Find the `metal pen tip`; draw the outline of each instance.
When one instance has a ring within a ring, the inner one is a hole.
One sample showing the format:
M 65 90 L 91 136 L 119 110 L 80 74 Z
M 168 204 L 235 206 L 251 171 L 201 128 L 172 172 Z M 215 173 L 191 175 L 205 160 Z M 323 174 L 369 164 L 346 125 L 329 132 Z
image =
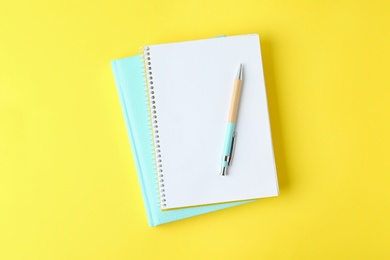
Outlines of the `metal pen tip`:
M 227 174 L 227 167 L 222 167 L 221 170 L 220 175 L 222 176 L 226 176 Z
M 237 73 L 236 77 L 237 78 L 235 79 L 242 80 L 243 68 L 243 63 L 240 63 L 240 66 Z

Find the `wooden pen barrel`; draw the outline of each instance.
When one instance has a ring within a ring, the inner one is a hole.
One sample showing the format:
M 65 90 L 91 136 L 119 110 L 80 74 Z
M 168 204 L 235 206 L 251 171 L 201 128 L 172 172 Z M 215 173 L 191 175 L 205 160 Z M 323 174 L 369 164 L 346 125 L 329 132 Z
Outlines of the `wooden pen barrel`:
M 234 88 L 233 92 L 231 105 L 230 110 L 229 119 L 228 117 L 228 122 L 232 122 L 235 123 L 236 121 L 238 110 L 239 103 L 241 92 L 242 84 L 242 80 L 240 80 L 236 79 L 234 82 Z

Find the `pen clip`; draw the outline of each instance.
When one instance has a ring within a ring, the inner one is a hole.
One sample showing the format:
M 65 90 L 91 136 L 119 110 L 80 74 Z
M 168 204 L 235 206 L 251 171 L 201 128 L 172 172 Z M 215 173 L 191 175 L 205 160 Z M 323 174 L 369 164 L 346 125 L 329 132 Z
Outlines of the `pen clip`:
M 229 167 L 231 163 L 233 158 L 235 148 L 236 138 L 236 132 L 234 132 L 232 138 L 232 142 L 230 152 L 228 163 Z

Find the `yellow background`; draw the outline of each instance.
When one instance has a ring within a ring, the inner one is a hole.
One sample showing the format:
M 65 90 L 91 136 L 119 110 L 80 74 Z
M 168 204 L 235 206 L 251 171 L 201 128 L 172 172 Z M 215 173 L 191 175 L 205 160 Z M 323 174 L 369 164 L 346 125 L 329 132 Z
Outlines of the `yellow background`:
M 390 1 L 285 1 L 281 0 L 253 1 L 158 1 L 120 1 L 116 0 L 72 1 L 2 1 L 0 5 L 0 260 L 23 259 L 326 259 L 390 259 L 389 243 L 390 239 L 390 157 L 389 89 L 390 31 Z M 206 38 L 222 34 L 233 34 L 260 33 L 281 196 L 153 228 L 148 227 L 122 114 L 109 60 L 136 54 L 140 45 Z

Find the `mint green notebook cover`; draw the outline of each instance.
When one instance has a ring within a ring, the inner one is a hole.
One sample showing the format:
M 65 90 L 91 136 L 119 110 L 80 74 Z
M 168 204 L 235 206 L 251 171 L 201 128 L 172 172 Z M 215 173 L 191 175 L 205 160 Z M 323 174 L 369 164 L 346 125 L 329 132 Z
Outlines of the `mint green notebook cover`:
M 159 204 L 159 199 L 158 188 L 156 178 L 156 170 L 153 149 L 152 135 L 150 127 L 150 119 L 148 107 L 148 99 L 146 89 L 143 58 L 141 54 L 136 56 L 115 60 L 111 62 L 112 67 L 128 134 L 135 164 L 146 210 L 149 225 L 154 226 L 210 212 L 238 205 L 249 202 L 249 201 L 219 204 L 172 210 L 166 211 L 162 211 Z

